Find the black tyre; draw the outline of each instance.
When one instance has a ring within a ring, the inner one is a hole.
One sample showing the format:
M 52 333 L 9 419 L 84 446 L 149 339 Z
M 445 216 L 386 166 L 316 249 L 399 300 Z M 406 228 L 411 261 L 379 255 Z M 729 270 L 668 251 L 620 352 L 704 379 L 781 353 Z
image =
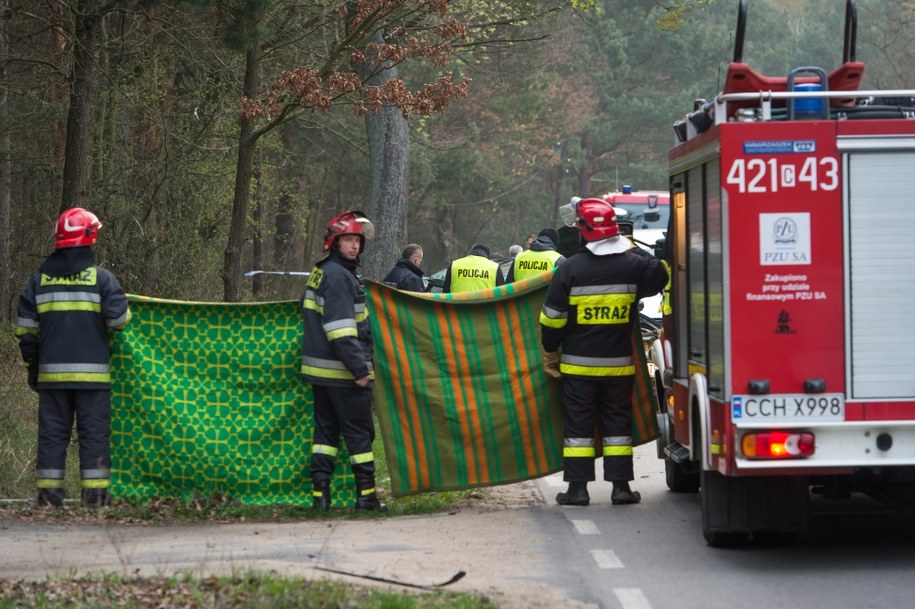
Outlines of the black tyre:
M 728 521 L 727 512 L 729 487 L 726 478 L 717 472 L 702 470 L 700 476 L 701 487 L 703 535 L 708 545 L 717 548 L 737 547 L 748 543 L 750 531 L 730 531 L 718 523 Z

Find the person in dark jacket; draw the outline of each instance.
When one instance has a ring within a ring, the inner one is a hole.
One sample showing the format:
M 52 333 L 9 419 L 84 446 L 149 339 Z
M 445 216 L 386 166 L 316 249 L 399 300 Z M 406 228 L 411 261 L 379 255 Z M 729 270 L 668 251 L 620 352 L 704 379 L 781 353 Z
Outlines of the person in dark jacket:
M 551 280 L 540 316 L 544 371 L 553 378 L 562 378 L 563 407 L 565 420 L 563 456 L 564 478 L 569 484 L 568 491 L 557 493 L 556 502 L 562 505 L 589 505 L 587 483 L 595 479 L 595 424 L 601 433 L 604 480 L 612 482 L 611 501 L 614 505 L 638 503 L 641 495 L 630 488 L 629 481 L 633 480 L 632 435 L 632 399 L 637 361 L 632 348 L 633 325 L 638 323 L 638 300 L 661 292 L 667 281 L 667 272 L 662 262 L 621 235 L 612 205 L 600 199 L 585 199 L 560 209 L 581 232 L 587 243 L 585 247 L 557 268 Z
M 82 208 L 69 208 L 59 216 L 55 234 L 55 251 L 46 258 L 29 280 L 18 301 L 15 331 L 23 358 L 28 368 L 29 386 L 39 393 L 39 416 L 37 467 L 38 505 L 61 507 L 65 497 L 64 481 L 67 451 L 75 418 L 78 432 L 82 506 L 90 507 L 105 506 L 109 503 L 111 386 L 109 330 L 122 330 L 129 322 L 131 316 L 126 295 L 114 275 L 96 264 L 91 248 L 97 241 L 101 223 L 95 214 Z
M 491 259 L 491 251 L 488 245 L 481 243 L 476 243 L 472 247 L 470 252 L 467 256 L 454 260 L 449 266 L 446 272 L 443 288 L 443 293 L 452 293 L 481 290 L 505 284 L 504 276 L 499 264 Z
M 422 292 L 429 291 L 423 278 L 424 274 L 420 266 L 423 259 L 423 248 L 417 244 L 409 244 L 404 249 L 400 260 L 398 260 L 393 269 L 384 277 L 383 282 L 397 289 L 416 292 Z
M 323 250 L 327 253 L 311 271 L 301 303 L 304 328 L 302 347 L 301 376 L 312 385 L 314 408 L 314 429 L 310 469 L 312 480 L 314 508 L 329 510 L 331 505 L 330 483 L 335 467 L 341 433 L 350 457 L 350 466 L 355 479 L 357 495 L 355 510 L 385 510 L 378 499 L 375 486 L 375 465 L 373 455 L 374 426 L 372 417 L 373 343 L 362 281 L 357 272 L 366 239 L 374 237 L 374 227 L 361 211 L 347 211 L 331 219 L 326 225 Z
M 516 256 L 508 274 L 507 282 L 511 283 L 531 276 L 540 274 L 562 263 L 566 258 L 556 250 L 559 239 L 559 234 L 557 230 L 552 228 L 543 228 L 528 249 L 524 250 Z

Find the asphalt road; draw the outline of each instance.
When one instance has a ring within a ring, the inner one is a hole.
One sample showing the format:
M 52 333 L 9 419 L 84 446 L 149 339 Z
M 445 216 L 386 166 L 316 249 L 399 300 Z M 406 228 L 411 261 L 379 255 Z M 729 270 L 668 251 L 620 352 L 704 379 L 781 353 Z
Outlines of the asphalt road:
M 555 505 L 554 495 L 565 487 L 560 473 L 531 482 L 496 488 L 499 501 L 434 515 L 344 520 L 310 520 L 301 522 L 157 525 L 92 523 L 48 524 L 0 521 L 0 578 L 70 577 L 87 573 L 118 573 L 124 576 L 141 575 L 240 573 L 263 570 L 291 577 L 340 577 L 360 584 L 383 585 L 360 576 L 379 577 L 400 586 L 434 588 L 461 572 L 466 574 L 447 589 L 485 594 L 507 609 L 748 609 L 763 607 L 786 609 L 905 609 L 915 605 L 915 514 L 889 511 L 861 496 L 840 504 L 814 501 L 810 529 L 792 545 L 779 547 L 753 544 L 734 549 L 711 549 L 702 538 L 699 495 L 669 492 L 653 444 L 636 448 L 634 488 L 642 493 L 642 504 L 612 507 L 608 482 L 590 485 L 591 505 L 585 508 Z M 334 574 L 325 569 L 345 570 L 355 576 Z
M 785 546 L 750 544 L 740 548 L 717 549 L 707 546 L 702 535 L 699 495 L 674 493 L 667 491 L 661 459 L 657 459 L 653 444 L 636 449 L 636 481 L 632 487 L 642 492 L 642 503 L 635 506 L 611 506 L 608 482 L 590 484 L 591 505 L 585 508 L 555 505 L 554 494 L 565 487 L 559 474 L 537 481 L 549 507 L 538 513 L 537 523 L 558 546 L 550 552 L 553 570 L 567 574 L 564 592 L 572 598 L 596 604 L 603 609 L 739 609 L 759 607 L 818 609 L 905 608 L 915 606 L 915 513 L 892 512 L 860 495 L 847 502 L 828 502 L 812 499 L 810 527 L 795 543 Z

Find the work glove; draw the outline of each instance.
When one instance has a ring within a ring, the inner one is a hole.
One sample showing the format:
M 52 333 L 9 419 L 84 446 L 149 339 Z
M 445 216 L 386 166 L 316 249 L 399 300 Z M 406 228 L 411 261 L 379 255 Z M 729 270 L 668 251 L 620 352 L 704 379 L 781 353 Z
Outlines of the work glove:
M 28 386 L 33 390 L 37 392 L 38 390 L 38 365 L 37 361 L 31 363 L 27 362 L 25 365 L 27 370 L 27 378 Z
M 39 361 L 39 347 L 37 337 L 31 335 L 27 335 L 19 339 L 19 346 L 21 354 L 27 368 L 27 378 L 29 387 L 37 392 L 37 385 Z
M 554 378 L 561 378 L 560 367 L 560 356 L 559 352 L 549 352 L 544 350 L 542 353 L 542 366 L 546 374 Z

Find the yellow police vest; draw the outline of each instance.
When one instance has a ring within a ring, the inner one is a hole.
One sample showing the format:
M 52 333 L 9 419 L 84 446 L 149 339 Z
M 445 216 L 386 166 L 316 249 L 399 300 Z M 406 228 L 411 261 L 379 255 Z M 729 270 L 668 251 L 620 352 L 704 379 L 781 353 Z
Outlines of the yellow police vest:
M 539 251 L 531 250 L 527 250 L 517 255 L 514 262 L 512 275 L 514 281 L 518 281 L 522 279 L 548 271 L 554 267 L 557 259 L 561 257 L 560 253 L 554 250 L 543 250 Z
M 451 279 L 450 290 L 453 294 L 457 292 L 476 291 L 496 287 L 499 264 L 482 256 L 469 255 L 454 261 L 451 266 Z

